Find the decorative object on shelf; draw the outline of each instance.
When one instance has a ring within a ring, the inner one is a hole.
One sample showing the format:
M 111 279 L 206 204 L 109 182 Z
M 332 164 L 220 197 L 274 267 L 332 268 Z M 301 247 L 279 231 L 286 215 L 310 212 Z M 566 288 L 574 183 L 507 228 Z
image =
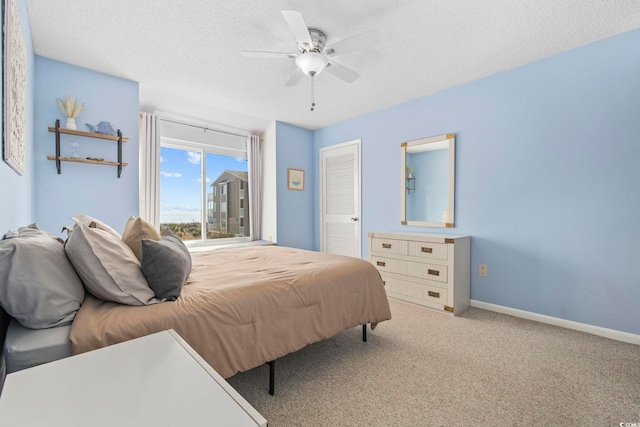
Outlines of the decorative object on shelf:
M 77 130 L 77 126 L 75 122 L 75 118 L 76 118 L 86 109 L 84 103 L 79 103 L 78 99 L 70 96 L 67 96 L 65 99 L 57 98 L 57 103 L 60 109 L 67 118 L 67 121 L 65 125 L 65 129 Z
M 80 145 L 78 142 L 74 141 L 69 143 L 72 148 L 72 152 L 70 155 L 71 158 L 80 158 L 80 156 L 77 150 Z
M 295 190 L 304 190 L 304 170 L 301 170 L 289 168 L 288 171 L 288 189 Z
M 96 133 L 115 136 L 117 133 L 113 126 L 112 126 L 110 122 L 105 121 L 101 121 L 95 126 L 92 125 L 86 122 L 86 126 L 90 129 L 91 132 Z
M 408 176 L 407 174 L 408 179 L 409 178 L 413 178 L 412 175 L 414 168 L 411 166 L 407 166 L 406 168 Z
M 25 157 L 25 125 L 26 78 L 27 60 L 26 51 L 17 8 L 15 0 L 6 0 L 6 7 L 4 25 L 4 56 L 3 60 L 4 90 L 3 116 L 0 131 L 4 131 L 4 161 L 20 175 L 24 175 L 26 162 Z
M 122 143 L 128 141 L 128 138 L 124 138 L 120 130 L 117 130 L 117 136 L 105 135 L 96 133 L 60 128 L 60 120 L 56 120 L 55 127 L 48 127 L 49 132 L 55 132 L 55 156 L 46 156 L 50 160 L 55 160 L 58 174 L 61 173 L 61 161 L 117 166 L 117 175 L 119 179 L 123 168 L 129 164 L 122 161 Z M 117 142 L 117 161 L 106 161 L 101 158 L 95 158 L 89 157 L 85 158 L 75 157 L 65 157 L 61 156 L 60 143 L 60 134 L 66 134 Z

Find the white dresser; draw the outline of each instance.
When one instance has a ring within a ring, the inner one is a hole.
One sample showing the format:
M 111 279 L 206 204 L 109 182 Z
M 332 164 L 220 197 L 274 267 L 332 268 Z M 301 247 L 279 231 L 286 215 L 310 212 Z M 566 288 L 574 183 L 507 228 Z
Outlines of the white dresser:
M 428 307 L 454 315 L 458 314 L 470 305 L 470 236 L 412 233 L 369 233 L 369 260 L 379 271 L 384 281 L 388 296 Z

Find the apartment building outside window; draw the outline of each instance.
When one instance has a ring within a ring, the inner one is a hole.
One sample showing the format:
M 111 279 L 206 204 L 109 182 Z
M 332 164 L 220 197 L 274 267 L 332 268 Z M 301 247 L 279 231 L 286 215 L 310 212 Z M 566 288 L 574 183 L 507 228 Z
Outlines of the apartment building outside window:
M 214 204 L 219 204 L 220 210 L 214 212 L 209 218 L 208 228 L 214 232 L 224 233 L 238 237 L 249 237 L 250 233 L 248 209 L 249 199 L 245 192 L 248 188 L 248 172 L 236 169 L 228 169 L 215 178 L 210 185 L 211 190 L 208 196 L 212 198 Z M 215 189 L 218 189 L 217 195 Z

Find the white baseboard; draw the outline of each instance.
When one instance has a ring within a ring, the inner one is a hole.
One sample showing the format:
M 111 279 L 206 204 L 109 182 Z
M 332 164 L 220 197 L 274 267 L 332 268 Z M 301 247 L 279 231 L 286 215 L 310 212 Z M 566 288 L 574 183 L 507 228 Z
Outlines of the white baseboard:
M 474 307 L 535 321 L 562 327 L 592 334 L 623 342 L 640 345 L 640 335 L 633 334 L 606 328 L 586 324 L 535 313 L 512 308 L 474 300 L 470 300 L 470 305 Z

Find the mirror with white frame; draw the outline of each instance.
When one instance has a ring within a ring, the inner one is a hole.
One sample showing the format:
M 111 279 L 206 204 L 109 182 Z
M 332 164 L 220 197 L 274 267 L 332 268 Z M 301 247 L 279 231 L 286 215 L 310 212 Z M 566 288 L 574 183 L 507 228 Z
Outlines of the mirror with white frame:
M 454 190 L 455 168 L 455 134 L 448 134 L 401 143 L 401 224 L 413 226 L 445 227 L 450 228 L 454 227 Z

